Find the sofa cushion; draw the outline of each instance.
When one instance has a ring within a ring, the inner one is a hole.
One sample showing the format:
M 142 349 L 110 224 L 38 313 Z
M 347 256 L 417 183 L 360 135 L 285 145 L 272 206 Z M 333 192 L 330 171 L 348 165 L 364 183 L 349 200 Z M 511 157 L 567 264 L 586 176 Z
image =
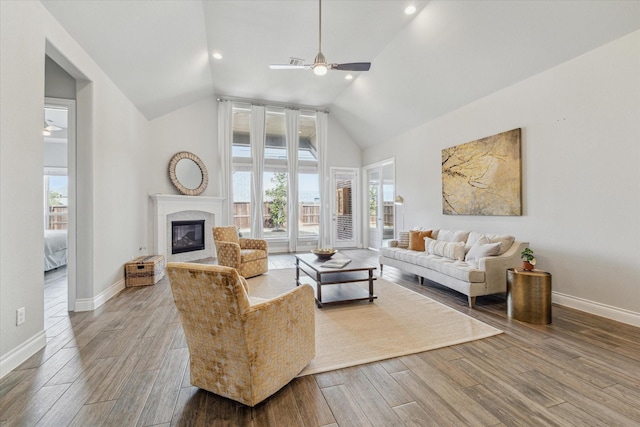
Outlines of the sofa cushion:
M 470 248 L 465 257 L 465 261 L 469 262 L 473 262 L 477 263 L 479 259 L 485 257 L 498 255 L 500 250 L 501 244 L 500 242 L 490 243 L 487 239 L 483 237 Z
M 397 247 L 405 249 L 409 247 L 409 238 L 410 232 L 406 231 L 408 232 L 399 232 Z
M 420 251 L 425 251 L 425 243 L 424 238 L 431 238 L 431 230 L 423 231 L 412 230 L 410 231 L 408 248 L 411 250 Z
M 380 247 L 379 252 L 380 256 L 384 256 L 385 257 L 394 259 L 398 259 L 397 256 L 401 251 L 406 251 L 406 249 L 404 249 L 396 247 Z
M 426 251 L 430 254 L 438 255 L 447 258 L 457 260 L 464 260 L 465 251 L 464 249 L 465 247 L 464 242 L 449 242 L 437 240 L 432 239 L 428 237 L 424 239 L 425 243 Z
M 471 249 L 471 247 L 477 243 L 479 241 L 484 238 L 485 239 L 487 243 L 491 243 L 486 240 L 485 235 L 484 233 L 477 232 L 475 231 L 471 231 L 467 239 L 465 248 L 467 252 Z
M 421 256 L 424 256 L 425 252 L 421 251 L 401 250 L 396 254 L 395 259 L 413 264 L 419 265 L 419 260 Z
M 483 238 L 487 239 L 485 243 L 500 243 L 500 247 L 499 251 L 497 255 L 501 255 L 505 253 L 513 244 L 515 237 L 510 235 L 502 235 L 481 233 L 472 231 L 469 235 L 467 239 L 465 248 L 467 252 L 481 239 Z
M 380 256 L 397 260 L 420 266 L 465 282 L 476 283 L 481 283 L 485 281 L 485 272 L 478 269 L 476 264 L 458 260 L 454 260 L 425 252 L 402 249 L 395 247 L 382 247 L 380 250 Z
M 485 281 L 485 272 L 478 269 L 473 264 L 469 264 L 463 261 L 450 259 L 431 255 L 429 260 L 429 264 L 428 268 L 432 270 L 463 281 L 473 283 L 481 283 Z
M 502 255 L 509 250 L 515 241 L 515 237 L 510 235 L 495 235 L 487 234 L 486 236 L 492 243 L 497 242 L 501 243 L 498 255 Z
M 468 237 L 470 233 L 469 231 L 457 230 L 439 230 L 436 237 L 438 241 L 451 242 L 466 242 Z

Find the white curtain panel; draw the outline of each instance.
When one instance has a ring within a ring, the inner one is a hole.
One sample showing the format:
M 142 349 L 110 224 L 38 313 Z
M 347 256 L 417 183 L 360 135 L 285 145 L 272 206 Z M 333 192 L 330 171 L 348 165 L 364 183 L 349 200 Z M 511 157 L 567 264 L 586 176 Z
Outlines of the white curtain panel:
M 233 110 L 232 102 L 224 100 L 218 100 L 218 136 L 219 142 L 218 144 L 220 168 L 220 183 L 219 194 L 226 198 L 226 201 L 222 219 L 215 218 L 216 225 L 233 224 L 233 187 L 232 174 L 233 170 L 232 163 L 233 123 Z
M 252 236 L 256 238 L 262 238 L 264 234 L 263 231 L 263 191 L 264 187 L 263 183 L 265 144 L 266 138 L 265 115 L 265 106 L 253 105 L 251 107 L 250 140 L 252 158 L 253 162 L 253 174 L 252 185 L 253 189 L 251 197 L 252 199 L 251 209 L 252 213 L 251 217 L 252 219 Z
M 327 170 L 327 138 L 328 116 L 327 112 L 317 112 L 316 123 L 318 162 L 319 184 L 321 202 L 320 222 L 319 231 L 319 246 L 322 248 L 331 246 L 331 215 L 329 211 L 330 207 L 331 188 L 330 187 L 330 175 Z
M 289 109 L 285 109 L 285 130 L 287 149 L 288 166 L 287 215 L 287 225 L 289 236 L 289 252 L 294 252 L 297 250 L 298 230 L 298 207 L 299 203 L 298 196 L 298 159 L 299 137 L 299 118 L 300 114 L 299 110 Z

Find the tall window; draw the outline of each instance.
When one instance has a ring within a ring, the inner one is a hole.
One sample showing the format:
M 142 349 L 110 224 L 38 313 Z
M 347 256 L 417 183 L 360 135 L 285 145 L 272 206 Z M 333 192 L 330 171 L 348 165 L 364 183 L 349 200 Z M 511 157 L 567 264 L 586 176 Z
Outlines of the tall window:
M 250 218 L 252 195 L 252 163 L 250 141 L 250 127 L 251 111 L 248 105 L 239 105 L 233 107 L 233 138 L 232 147 L 233 169 L 232 179 L 233 191 L 233 222 L 242 234 L 247 237 L 251 235 L 251 216 Z
M 320 213 L 320 194 L 318 168 L 317 143 L 316 132 L 316 118 L 315 113 L 310 113 L 302 111 L 300 115 L 299 126 L 298 171 L 299 171 L 298 180 L 299 199 L 298 234 L 299 239 L 317 239 L 319 235 Z
M 251 104 L 234 103 L 233 108 L 232 174 L 233 188 L 233 221 L 243 235 L 261 235 L 267 239 L 285 241 L 291 238 L 303 240 L 318 240 L 319 232 L 320 198 L 316 133 L 316 113 L 312 111 L 301 111 L 298 119 L 299 133 L 293 143 L 298 144 L 297 157 L 298 168 L 294 177 L 297 181 L 297 209 L 291 210 L 289 206 L 290 197 L 289 188 L 291 181 L 288 158 L 288 145 L 284 108 L 270 107 L 265 108 L 265 131 L 263 168 L 262 177 L 254 176 L 254 164 L 257 160 L 252 158 L 251 136 Z M 262 207 L 262 230 L 252 230 L 252 224 L 251 205 L 261 199 Z M 258 188 L 252 180 L 262 179 L 262 195 L 253 194 L 254 189 Z M 295 232 L 296 227 L 289 227 L 293 220 L 297 226 L 297 236 L 288 236 Z
M 266 130 L 265 152 L 263 182 L 264 220 L 264 238 L 279 239 L 287 238 L 288 224 L 287 212 L 288 198 L 288 179 L 287 144 L 285 130 L 284 108 L 268 108 L 265 116 Z
M 280 238 L 287 237 L 288 223 L 287 213 L 288 195 L 288 185 L 287 187 L 288 176 L 287 172 L 278 171 L 274 172 L 264 171 L 264 238 Z
M 320 214 L 320 195 L 318 175 L 317 172 L 312 173 L 299 173 L 299 202 L 300 206 L 299 213 L 299 239 L 317 238 L 319 234 Z

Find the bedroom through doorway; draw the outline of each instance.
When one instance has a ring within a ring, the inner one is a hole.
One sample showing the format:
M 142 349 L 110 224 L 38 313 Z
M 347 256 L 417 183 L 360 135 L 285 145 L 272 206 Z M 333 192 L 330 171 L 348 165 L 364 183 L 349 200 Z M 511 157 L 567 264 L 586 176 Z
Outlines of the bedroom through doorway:
M 74 230 L 75 219 L 73 215 L 75 180 L 72 179 L 75 168 L 75 100 L 45 98 L 43 132 L 44 147 L 43 190 L 44 256 L 44 304 L 45 326 L 47 328 L 67 315 L 67 311 L 73 311 L 75 307 L 75 287 L 69 277 L 74 265 L 70 240 L 75 235 Z

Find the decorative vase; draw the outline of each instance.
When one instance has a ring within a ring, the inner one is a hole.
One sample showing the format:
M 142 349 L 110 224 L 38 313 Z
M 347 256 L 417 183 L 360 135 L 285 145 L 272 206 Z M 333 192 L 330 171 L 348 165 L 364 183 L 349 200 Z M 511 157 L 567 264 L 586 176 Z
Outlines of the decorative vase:
M 523 261 L 522 264 L 522 268 L 526 271 L 531 271 L 534 269 L 534 265 L 530 263 L 527 261 Z

